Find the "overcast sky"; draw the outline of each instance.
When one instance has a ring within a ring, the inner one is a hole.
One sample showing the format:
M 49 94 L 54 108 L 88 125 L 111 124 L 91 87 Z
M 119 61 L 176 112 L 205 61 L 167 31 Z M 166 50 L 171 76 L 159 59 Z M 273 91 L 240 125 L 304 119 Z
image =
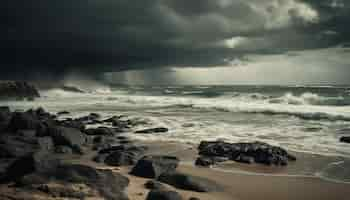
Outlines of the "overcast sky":
M 148 84 L 156 83 L 181 84 L 275 84 L 350 84 L 349 45 L 350 47 L 350 2 L 346 0 L 141 0 L 62 0 L 58 1 L 38 0 L 4 0 L 0 9 L 0 43 L 1 57 L 0 61 L 1 71 L 0 79 L 40 79 L 55 80 L 63 79 L 69 74 L 76 73 L 92 78 L 106 77 L 116 82 Z

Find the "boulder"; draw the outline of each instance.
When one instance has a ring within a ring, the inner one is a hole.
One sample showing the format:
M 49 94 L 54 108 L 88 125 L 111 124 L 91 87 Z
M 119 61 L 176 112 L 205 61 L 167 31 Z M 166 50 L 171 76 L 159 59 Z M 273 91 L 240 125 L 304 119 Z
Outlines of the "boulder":
M 177 168 L 179 163 L 179 159 L 175 157 L 171 156 L 160 156 L 157 155 L 153 156 L 145 156 L 139 160 L 130 173 L 136 176 L 138 176 L 148 178 L 158 178 L 161 174 L 166 173 L 174 172 L 176 168 Z
M 68 146 L 75 150 L 81 149 L 82 145 L 83 145 L 86 143 L 87 139 L 85 135 L 80 131 L 78 129 L 63 127 L 54 127 L 47 130 L 49 131 L 49 135 L 53 138 L 54 143 L 57 147 L 59 145 Z
M 31 153 L 27 155 L 21 157 L 16 160 L 7 168 L 6 172 L 6 176 L 5 181 L 17 180 L 25 175 L 33 173 L 44 173 L 48 171 L 54 170 L 60 163 L 60 161 L 52 156 L 52 155 L 45 152 L 38 152 L 34 153 Z
M 40 125 L 41 121 L 37 119 L 37 116 L 32 113 L 28 112 L 14 112 L 12 115 L 12 117 L 8 126 L 9 130 L 14 131 L 27 129 L 36 130 L 36 128 Z
M 156 128 L 154 128 L 141 130 L 135 131 L 135 133 L 140 134 L 146 134 L 155 133 L 159 133 L 168 132 L 168 128 L 160 127 Z
M 100 170 L 93 168 L 89 166 L 82 165 L 68 164 L 63 165 L 61 164 L 52 169 L 48 169 L 44 171 L 37 172 L 24 176 L 19 180 L 17 185 L 23 186 L 27 188 L 36 185 L 40 186 L 39 190 L 48 193 L 54 192 L 49 188 L 44 186 L 50 183 L 59 183 L 60 187 L 58 191 L 62 191 L 63 193 L 57 196 L 64 197 L 68 197 L 72 198 L 74 193 L 78 195 L 83 193 L 76 193 L 76 190 L 72 190 L 71 186 L 76 184 L 80 185 L 77 187 L 81 188 L 83 184 L 87 186 L 91 190 L 98 191 L 101 196 L 108 200 L 129 200 L 125 192 L 125 188 L 128 186 L 129 182 L 128 178 L 118 173 L 114 173 L 110 170 Z M 82 192 L 87 190 L 83 190 Z
M 146 200 L 182 200 L 182 198 L 180 194 L 174 191 L 158 190 L 151 190 L 148 194 Z
M 101 195 L 107 199 L 116 200 L 129 200 L 124 190 L 129 184 L 129 179 L 126 177 L 118 173 L 114 173 L 110 170 L 98 170 L 88 166 L 80 165 L 64 165 L 59 167 L 55 170 L 51 176 L 60 181 L 72 183 L 83 183 L 99 191 Z
M 208 192 L 219 191 L 222 189 L 219 185 L 212 181 L 205 178 L 194 176 L 176 172 L 172 172 L 174 173 L 163 173 L 163 174 L 159 176 L 158 180 L 161 182 L 171 185 L 179 189 L 189 190 L 197 192 Z
M 4 159 L 4 158 L 8 159 L 11 158 L 11 159 L 27 155 L 27 154 L 36 152 L 36 151 L 40 150 L 40 145 L 38 145 L 38 142 L 36 138 L 29 138 L 21 136 L 11 135 L 6 135 L 8 136 L 4 136 L 0 137 L 0 159 Z
M 345 143 L 350 143 L 350 137 L 344 136 L 340 138 L 340 142 Z
M 0 84 L 0 99 L 19 99 L 21 100 L 26 98 L 28 99 L 32 99 L 36 98 L 41 96 L 40 95 L 38 91 L 35 87 L 35 86 L 30 84 L 26 82 L 16 81 L 1 81 Z
M 210 142 L 202 141 L 198 148 L 200 155 L 207 157 L 224 157 L 228 158 L 237 162 L 248 163 L 254 163 L 252 162 L 259 163 L 269 165 L 287 165 L 289 161 L 295 161 L 296 159 L 293 155 L 289 154 L 285 149 L 260 142 L 248 143 L 229 143 L 218 141 L 214 142 Z

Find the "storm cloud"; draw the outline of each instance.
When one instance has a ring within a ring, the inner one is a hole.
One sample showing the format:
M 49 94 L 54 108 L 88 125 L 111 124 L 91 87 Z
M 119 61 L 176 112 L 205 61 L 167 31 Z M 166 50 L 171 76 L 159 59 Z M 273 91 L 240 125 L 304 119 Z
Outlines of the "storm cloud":
M 237 59 L 243 58 L 248 55 L 284 54 L 291 51 L 296 51 L 327 48 L 339 45 L 347 46 L 350 42 L 350 2 L 340 0 L 144 0 L 140 1 L 122 0 L 62 0 L 58 1 L 38 0 L 34 1 L 22 0 L 5 0 L 0 7 L 0 43 L 1 55 L 0 64 L 2 71 L 0 79 L 19 78 L 43 78 L 43 74 L 57 78 L 72 71 L 97 76 L 102 73 L 125 70 L 176 66 L 177 67 L 207 67 L 228 65 Z

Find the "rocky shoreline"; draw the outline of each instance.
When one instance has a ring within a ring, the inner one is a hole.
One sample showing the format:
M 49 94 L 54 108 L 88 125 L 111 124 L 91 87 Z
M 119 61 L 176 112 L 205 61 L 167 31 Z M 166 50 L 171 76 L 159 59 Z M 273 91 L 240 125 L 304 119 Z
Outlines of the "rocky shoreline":
M 11 112 L 8 107 L 0 107 L 0 128 L 1 132 L 0 139 L 0 188 L 6 187 L 15 188 L 17 193 L 2 193 L 0 197 L 6 200 L 19 199 L 77 199 L 130 199 L 125 191 L 128 189 L 130 176 L 150 179 L 144 187 L 150 191 L 145 199 L 151 200 L 164 199 L 184 199 L 176 190 L 182 190 L 203 193 L 219 192 L 223 190 L 223 186 L 210 179 L 183 172 L 177 170 L 180 162 L 179 158 L 171 155 L 149 154 L 148 150 L 150 146 L 138 144 L 122 134 L 141 122 L 123 119 L 120 115 L 103 120 L 97 112 L 81 117 L 60 119 L 59 115 L 70 113 L 66 111 L 55 114 L 50 113 L 41 108 L 22 112 Z M 198 158 L 192 161 L 200 168 L 211 166 L 228 160 L 244 164 L 284 167 L 297 158 L 282 148 L 260 142 L 248 143 L 228 143 L 221 141 L 202 141 L 198 148 Z M 101 169 L 79 161 L 86 155 L 91 155 L 91 162 L 109 168 L 128 167 L 128 175 L 108 169 Z M 148 134 L 165 132 L 169 129 L 162 127 L 136 131 L 135 134 Z M 97 128 L 87 128 L 88 125 L 95 125 Z M 200 199 L 195 196 L 188 199 Z M 70 162 L 73 158 L 77 162 Z M 169 189 L 170 186 L 176 189 Z

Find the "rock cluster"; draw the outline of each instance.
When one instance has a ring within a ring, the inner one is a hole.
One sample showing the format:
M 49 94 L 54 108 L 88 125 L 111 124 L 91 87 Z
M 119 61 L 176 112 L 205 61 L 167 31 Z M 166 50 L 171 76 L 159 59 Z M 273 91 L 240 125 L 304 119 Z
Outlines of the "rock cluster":
M 202 141 L 198 148 L 200 156 L 196 161 L 196 165 L 207 166 L 220 162 L 228 160 L 233 160 L 237 162 L 246 163 L 258 163 L 268 165 L 277 165 L 282 166 L 287 165 L 289 161 L 295 161 L 296 159 L 293 155 L 289 154 L 286 150 L 280 147 L 274 146 L 264 143 L 260 142 L 248 143 L 230 143 L 219 141 L 210 142 L 206 141 Z
M 3 81 L 5 82 L 0 82 L 0 99 L 16 99 L 20 100 L 24 99 L 28 99 L 30 100 L 41 96 L 35 86 L 30 84 L 26 82 L 16 81 Z

